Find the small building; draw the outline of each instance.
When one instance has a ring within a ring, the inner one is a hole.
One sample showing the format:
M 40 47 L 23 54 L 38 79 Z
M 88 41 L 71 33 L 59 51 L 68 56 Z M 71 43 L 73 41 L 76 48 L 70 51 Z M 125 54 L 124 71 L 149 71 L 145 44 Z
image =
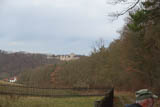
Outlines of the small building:
M 13 83 L 17 81 L 17 77 L 13 77 L 9 79 L 9 82 Z

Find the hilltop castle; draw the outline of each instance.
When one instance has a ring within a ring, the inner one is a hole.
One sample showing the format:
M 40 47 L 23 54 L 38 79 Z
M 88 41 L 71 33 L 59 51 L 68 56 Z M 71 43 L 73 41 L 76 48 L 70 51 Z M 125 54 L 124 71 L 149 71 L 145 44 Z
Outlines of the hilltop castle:
M 72 53 L 68 55 L 55 55 L 57 56 L 53 55 L 49 55 L 48 53 L 47 57 L 46 55 L 47 59 L 58 59 L 62 61 L 67 61 L 81 59 L 79 58 L 83 56 L 81 55 L 77 55 L 73 53 Z
M 75 53 L 72 53 L 68 55 L 59 55 L 55 58 L 62 60 L 60 61 L 65 61 L 76 60 L 80 58 L 79 56 L 74 54 Z

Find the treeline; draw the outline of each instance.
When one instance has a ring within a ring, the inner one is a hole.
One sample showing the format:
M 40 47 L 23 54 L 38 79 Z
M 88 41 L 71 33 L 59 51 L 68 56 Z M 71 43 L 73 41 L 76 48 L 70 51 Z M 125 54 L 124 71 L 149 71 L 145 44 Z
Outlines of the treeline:
M 51 81 L 51 74 L 55 71 L 56 67 L 56 63 L 55 65 L 51 64 L 53 65 L 47 65 L 39 67 L 36 68 L 31 70 L 27 70 L 23 72 L 18 75 L 18 79 L 17 83 L 23 84 L 25 86 L 34 87 L 45 88 L 49 88 L 53 87 L 53 85 Z
M 54 84 L 61 85 L 69 87 L 88 87 L 92 88 L 97 87 L 104 87 L 113 86 L 117 89 L 122 90 L 136 90 L 140 88 L 153 88 L 158 90 L 160 87 L 160 29 L 160 5 L 159 0 L 148 1 L 149 0 L 141 3 L 141 7 L 135 10 L 130 12 L 125 25 L 120 32 L 120 38 L 113 41 L 107 49 L 101 41 L 99 46 L 99 49 L 95 48 L 90 56 L 86 58 L 81 58 L 80 60 L 67 62 L 61 65 L 60 70 L 55 73 L 54 80 Z
M 47 55 L 43 54 L 35 54 L 23 52 L 19 52 L 9 53 L 10 52 L 0 50 L 0 79 L 2 79 L 11 77 L 16 76 L 21 73 L 25 71 L 26 70 L 34 69 L 34 68 L 45 65 L 50 64 L 55 64 L 59 62 L 59 60 L 52 58 L 54 59 L 49 59 L 48 60 Z

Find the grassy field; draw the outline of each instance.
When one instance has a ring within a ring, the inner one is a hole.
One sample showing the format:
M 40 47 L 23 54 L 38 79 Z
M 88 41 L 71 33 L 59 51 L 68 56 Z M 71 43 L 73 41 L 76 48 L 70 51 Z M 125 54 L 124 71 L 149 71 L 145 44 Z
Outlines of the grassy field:
M 103 97 L 74 97 L 58 98 L 53 98 L 37 97 L 26 97 L 10 96 L 6 96 L 2 95 L 4 96 L 0 96 L 0 107 L 94 107 L 94 101 L 99 100 Z
M 98 100 L 100 100 L 104 97 L 69 97 L 59 98 L 35 97 L 27 97 L 13 96 L 9 96 L 1 95 L 0 98 L 0 107 L 94 107 L 94 102 Z M 114 107 L 124 107 L 125 104 L 129 104 L 134 102 L 134 94 L 125 92 L 115 92 L 114 105 Z
M 11 95 L 1 95 L 0 93 L 0 107 L 94 107 L 94 102 L 103 98 L 104 97 L 77 97 L 77 95 L 89 95 L 97 94 L 100 92 L 96 90 L 81 90 L 83 91 L 75 90 L 70 90 L 52 89 L 39 89 L 20 86 L 19 88 L 19 84 L 14 84 L 2 81 L 0 81 L 0 92 L 4 94 L 5 93 L 12 93 Z M 43 95 L 69 95 L 70 97 L 49 97 L 39 97 L 21 96 L 13 95 L 13 93 L 22 95 L 24 94 L 29 95 Z M 75 97 L 71 97 L 72 95 L 76 95 Z
M 19 86 L 23 86 L 21 84 L 13 83 L 8 82 L 1 80 L 0 81 L 0 85 L 10 85 Z
M 94 107 L 94 102 L 103 98 L 104 97 L 64 97 L 60 98 L 42 97 L 25 97 L 12 95 L 8 96 L 4 95 L 0 95 L 0 107 Z M 128 92 L 115 92 L 114 101 L 114 107 L 124 107 L 125 104 L 130 104 L 135 102 L 135 97 L 134 93 Z M 159 107 L 160 105 L 160 101 L 157 100 L 155 106 L 153 107 Z
M 51 97 L 60 96 L 71 96 L 92 95 L 92 96 L 95 95 L 105 95 L 106 91 L 106 89 L 68 89 L 70 88 L 66 89 L 60 88 L 61 89 L 50 88 L 46 88 L 30 87 L 24 86 L 20 84 L 8 84 L 10 83 L 6 84 L 5 82 L 1 82 L 0 80 L 0 93 L 3 94 L 11 94 L 20 95 L 35 96 L 53 96 Z

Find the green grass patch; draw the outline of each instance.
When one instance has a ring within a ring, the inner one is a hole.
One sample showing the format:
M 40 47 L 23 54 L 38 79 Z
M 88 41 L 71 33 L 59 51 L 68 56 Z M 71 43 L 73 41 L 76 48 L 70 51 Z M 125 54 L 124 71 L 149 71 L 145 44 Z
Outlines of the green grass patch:
M 105 95 L 105 92 L 107 91 L 103 90 L 91 89 L 92 90 L 86 89 L 82 90 L 74 89 L 59 89 L 45 88 L 41 88 L 27 87 L 21 86 L 5 85 L 0 85 L 0 93 L 7 94 L 23 95 L 34 96 L 77 96 L 92 95 Z
M 104 97 L 72 97 L 58 98 L 54 98 L 38 97 L 28 97 L 12 96 L 6 96 L 2 95 L 4 96 L 0 96 L 0 107 L 94 107 L 94 101 L 102 99 Z
M 9 85 L 18 86 L 22 86 L 22 84 L 15 83 L 11 83 L 6 81 L 0 80 L 0 85 Z
M 94 103 L 95 101 L 103 99 L 103 97 L 31 97 L 27 96 L 23 97 L 24 96 L 8 95 L 0 95 L 0 107 L 94 107 Z M 115 92 L 114 101 L 114 107 L 124 107 L 125 104 L 131 104 L 135 102 L 135 97 L 134 93 L 128 92 Z M 156 101 L 156 103 L 154 107 L 159 107 L 160 105 L 160 101 Z

